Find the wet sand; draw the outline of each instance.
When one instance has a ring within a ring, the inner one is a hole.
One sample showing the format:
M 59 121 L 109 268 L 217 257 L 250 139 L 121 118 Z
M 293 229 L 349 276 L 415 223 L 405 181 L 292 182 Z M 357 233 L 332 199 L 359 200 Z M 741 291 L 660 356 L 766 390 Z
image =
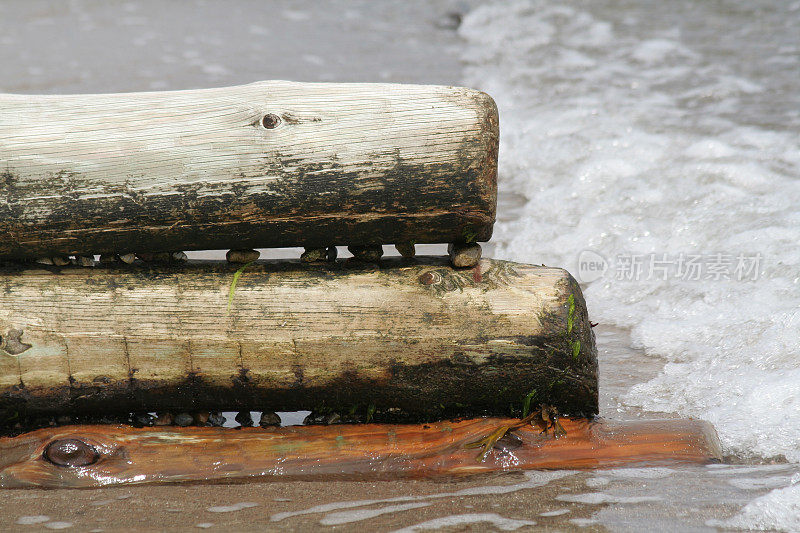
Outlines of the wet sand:
M 656 524 L 667 531 L 714 530 L 707 525 L 732 516 L 743 504 L 791 471 L 787 465 L 747 467 L 720 465 L 709 467 L 681 468 L 620 469 L 590 472 L 540 472 L 504 474 L 458 481 L 346 482 L 260 482 L 232 485 L 185 485 L 139 486 L 90 490 L 19 490 L 3 492 L 0 523 L 6 531 L 39 531 L 60 524 L 77 531 L 190 530 L 264 531 L 281 530 L 303 531 L 320 529 L 392 531 L 434 520 L 450 519 L 451 525 L 444 524 L 443 531 L 527 530 L 645 531 Z M 45 515 L 50 521 L 31 525 L 17 524 L 21 517 Z M 460 519 L 466 523 L 451 524 Z

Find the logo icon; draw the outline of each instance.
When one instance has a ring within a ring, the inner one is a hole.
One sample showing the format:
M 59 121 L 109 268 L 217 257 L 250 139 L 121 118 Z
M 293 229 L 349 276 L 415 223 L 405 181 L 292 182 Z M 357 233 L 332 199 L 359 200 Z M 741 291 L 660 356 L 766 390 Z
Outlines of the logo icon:
M 592 250 L 583 250 L 578 256 L 578 267 L 577 272 L 579 281 L 585 283 L 589 283 L 601 278 L 608 269 L 608 263 L 604 257 L 598 253 Z

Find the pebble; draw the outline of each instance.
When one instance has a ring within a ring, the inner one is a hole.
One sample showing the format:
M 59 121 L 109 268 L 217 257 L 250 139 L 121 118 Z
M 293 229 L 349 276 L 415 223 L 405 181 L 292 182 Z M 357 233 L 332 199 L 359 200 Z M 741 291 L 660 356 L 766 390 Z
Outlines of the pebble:
M 326 260 L 329 262 L 333 262 L 337 259 L 338 253 L 337 247 L 335 246 L 331 246 L 327 248 L 326 253 Z
M 261 254 L 256 250 L 250 249 L 231 249 L 226 254 L 227 261 L 231 263 L 247 263 L 258 260 Z
M 44 257 L 42 258 L 38 258 L 36 261 L 37 264 L 49 265 L 53 265 L 54 264 L 52 258 L 48 257 Z
M 174 420 L 174 424 L 181 427 L 186 427 L 190 425 L 194 422 L 194 418 L 189 414 L 184 412 L 179 414 L 175 416 Z
M 305 263 L 321 262 L 326 260 L 327 256 L 327 252 L 326 248 L 305 248 L 305 249 L 301 256 L 301 261 Z
M 451 243 L 448 247 L 448 253 L 453 267 L 460 268 L 474 267 L 480 261 L 482 251 L 480 245 L 476 243 L 461 244 Z
M 196 425 L 201 426 L 205 426 L 209 424 L 210 414 L 208 411 L 203 411 L 194 413 L 194 420 Z
M 76 262 L 79 266 L 84 267 L 91 267 L 95 266 L 95 261 L 93 256 L 76 256 Z
M 178 251 L 176 252 L 172 252 L 170 257 L 172 261 L 177 262 L 185 262 L 189 259 L 186 253 L 182 251 Z
M 276 413 L 272 412 L 264 411 L 261 416 L 260 422 L 260 426 L 262 427 L 281 426 L 281 419 Z
M 203 529 L 207 529 L 212 527 L 215 525 L 212 523 L 205 522 L 203 523 L 197 523 L 195 527 Z
M 341 418 L 339 414 L 334 412 L 329 414 L 324 418 L 324 422 L 323 423 L 327 425 L 334 424 L 341 422 Z
M 65 266 L 70 264 L 70 259 L 67 257 L 61 256 L 51 257 L 52 263 L 53 265 L 58 266 Z
M 348 246 L 348 250 L 356 260 L 367 262 L 375 262 L 379 261 L 383 254 L 383 250 L 381 245 L 366 245 L 362 246 Z
M 117 255 L 111 254 L 101 254 L 100 257 L 100 263 L 112 263 L 116 262 L 118 259 Z
M 140 425 L 145 427 L 149 427 L 154 425 L 157 418 L 147 412 L 143 414 L 138 414 L 134 416 L 134 422 L 136 425 Z
M 212 426 L 217 427 L 222 427 L 226 420 L 222 414 L 218 412 L 214 412 L 209 415 L 208 421 Z
M 239 423 L 243 427 L 252 427 L 254 424 L 250 411 L 239 411 L 235 417 L 235 421 Z
M 125 254 L 119 254 L 117 255 L 117 259 L 122 262 L 127 264 L 131 264 L 135 261 L 136 257 L 136 254 L 132 253 L 127 253 Z
M 174 421 L 174 417 L 173 417 L 172 413 L 166 412 L 159 412 L 156 419 L 153 424 L 155 426 L 163 426 L 172 425 Z
M 415 247 L 414 243 L 408 242 L 404 243 L 398 243 L 394 245 L 399 254 L 400 253 L 402 257 L 409 259 L 415 257 Z
M 315 413 L 313 412 L 304 419 L 303 424 L 308 425 L 328 425 L 338 423 L 342 420 L 338 413 Z
M 458 29 L 461 24 L 463 16 L 458 12 L 454 11 L 443 14 L 434 23 L 436 27 L 441 29 L 454 31 Z
M 305 425 L 316 425 L 323 424 L 324 418 L 325 415 L 318 413 L 312 412 L 304 418 L 303 423 Z

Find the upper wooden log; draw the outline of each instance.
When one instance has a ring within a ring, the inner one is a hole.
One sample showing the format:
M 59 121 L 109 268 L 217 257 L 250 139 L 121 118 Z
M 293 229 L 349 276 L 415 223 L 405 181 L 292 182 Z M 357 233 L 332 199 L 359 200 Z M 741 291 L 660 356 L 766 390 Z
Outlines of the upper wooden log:
M 88 268 L 0 268 L 0 408 L 10 417 L 27 413 L 101 413 L 181 409 L 246 409 L 278 411 L 331 409 L 343 413 L 372 406 L 385 419 L 419 420 L 479 414 L 521 414 L 525 404 L 552 403 L 561 413 L 587 416 L 597 413 L 597 352 L 580 287 L 565 270 L 484 259 L 472 270 L 454 270 L 441 257 L 412 260 L 384 260 L 381 268 L 352 268 L 352 263 L 301 264 L 295 261 L 257 262 L 246 267 L 231 290 L 237 267 L 217 262 L 157 266 L 142 264 Z
M 0 257 L 25 258 L 59 255 L 260 247 L 390 244 L 399 242 L 438 243 L 489 240 L 495 216 L 498 119 L 494 101 L 484 93 L 464 88 L 384 84 L 318 84 L 272 81 L 234 87 L 188 91 L 66 96 L 0 95 Z

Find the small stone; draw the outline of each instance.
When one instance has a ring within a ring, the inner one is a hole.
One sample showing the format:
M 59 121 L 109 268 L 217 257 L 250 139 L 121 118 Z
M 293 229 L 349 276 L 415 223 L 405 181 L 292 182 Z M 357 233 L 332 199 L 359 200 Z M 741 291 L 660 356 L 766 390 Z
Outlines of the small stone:
M 415 244 L 411 242 L 407 242 L 403 243 L 399 243 L 395 244 L 396 250 L 400 253 L 402 257 L 409 259 L 415 257 Z
M 301 256 L 301 261 L 305 263 L 321 262 L 326 260 L 327 252 L 326 248 L 305 248 L 305 250 Z
M 254 424 L 250 411 L 239 411 L 235 417 L 235 421 L 239 423 L 243 427 L 252 427 Z
M 329 414 L 324 417 L 323 422 L 323 423 L 327 425 L 334 424 L 341 422 L 341 418 L 339 414 L 334 412 Z
M 373 263 L 379 261 L 383 254 L 383 250 L 381 245 L 365 245 L 363 246 L 348 246 L 348 250 L 356 260 Z
M 325 419 L 325 415 L 320 413 L 312 412 L 306 416 L 303 422 L 304 425 L 316 425 L 323 424 Z
M 205 426 L 209 424 L 210 413 L 206 411 L 203 411 L 194 413 L 194 419 L 195 425 L 201 426 Z
M 326 261 L 330 262 L 334 262 L 337 258 L 338 254 L 338 251 L 336 246 L 329 246 L 326 251 Z
M 76 262 L 78 266 L 85 267 L 91 267 L 95 266 L 95 261 L 93 256 L 76 256 Z
M 476 243 L 469 243 L 465 244 L 455 243 L 451 243 L 448 247 L 448 252 L 452 266 L 456 268 L 461 268 L 474 267 L 480 261 L 482 251 L 480 245 Z
M 175 416 L 174 420 L 174 424 L 181 427 L 186 427 L 190 425 L 194 422 L 194 418 L 189 414 L 184 412 L 179 414 Z
M 219 412 L 214 412 L 209 415 L 208 422 L 212 426 L 216 427 L 220 427 L 224 426 L 226 420 L 224 416 Z
M 56 266 L 65 266 L 70 264 L 70 260 L 69 257 L 59 256 L 58 256 L 50 258 L 52 259 L 52 264 Z
M 281 425 L 281 420 L 279 416 L 274 412 L 270 412 L 264 411 L 262 413 L 259 425 L 262 427 L 279 426 Z
M 258 260 L 260 256 L 260 252 L 252 249 L 231 249 L 226 254 L 227 261 L 231 263 L 247 263 Z
M 113 263 L 117 261 L 118 259 L 116 255 L 114 254 L 101 254 L 100 257 L 100 263 Z
M 172 425 L 174 421 L 174 417 L 173 417 L 172 413 L 166 412 L 159 412 L 156 419 L 153 424 L 155 426 L 165 426 Z
M 182 251 L 178 251 L 176 252 L 172 252 L 170 257 L 172 261 L 177 262 L 185 262 L 189 259 L 186 253 Z
M 54 264 L 52 258 L 48 257 L 44 257 L 36 260 L 36 263 L 46 265 L 52 265 Z
M 434 23 L 437 28 L 441 29 L 454 31 L 458 29 L 461 24 L 463 18 L 461 13 L 454 11 L 442 14 Z
M 150 427 L 154 425 L 156 420 L 156 417 L 148 413 L 144 413 L 142 414 L 138 414 L 134 415 L 133 420 L 133 424 L 143 427 Z
M 122 262 L 126 264 L 132 264 L 135 260 L 136 258 L 136 254 L 132 253 L 127 253 L 125 254 L 121 254 L 117 255 L 117 259 Z

